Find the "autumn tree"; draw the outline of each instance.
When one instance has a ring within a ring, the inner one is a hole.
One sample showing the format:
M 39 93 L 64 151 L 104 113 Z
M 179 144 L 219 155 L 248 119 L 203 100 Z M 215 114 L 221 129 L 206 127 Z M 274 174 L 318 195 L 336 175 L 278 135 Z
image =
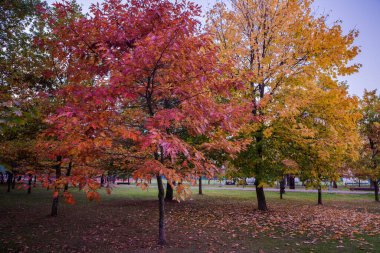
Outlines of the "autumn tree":
M 44 52 L 33 43 L 34 37 L 40 35 L 39 18 L 37 10 L 38 6 L 41 5 L 41 1 L 27 1 L 21 0 L 9 1 L 5 0 L 0 2 L 0 10 L 2 14 L 0 18 L 1 23 L 0 40 L 0 44 L 2 49 L 0 53 L 0 109 L 0 163 L 7 164 L 9 169 L 8 173 L 16 172 L 22 175 L 27 172 L 29 179 L 28 193 L 31 189 L 31 175 L 33 170 L 40 168 L 38 155 L 35 149 L 36 139 L 38 132 L 44 128 L 42 110 L 41 110 L 46 104 L 38 99 L 37 93 L 51 89 L 54 81 L 45 75 L 47 56 Z
M 380 96 L 378 95 L 376 90 L 370 91 L 365 90 L 364 93 L 363 98 L 360 102 L 360 107 L 363 118 L 360 122 L 360 130 L 363 144 L 360 153 L 360 159 L 352 165 L 354 174 L 361 178 L 364 177 L 369 178 L 374 186 L 375 200 L 379 202 L 379 191 L 380 169 L 379 160 L 380 162 L 380 152 L 379 148 L 380 142 Z
M 286 115 L 276 122 L 271 130 L 276 138 L 280 136 L 283 141 L 282 152 L 286 160 L 285 164 L 304 181 L 306 181 L 306 186 L 318 189 L 318 204 L 322 204 L 322 189 L 324 182 L 330 182 L 339 178 L 346 163 L 350 161 L 358 158 L 358 149 L 360 146 L 357 124 L 361 116 L 358 110 L 358 99 L 355 97 L 350 97 L 347 92 L 347 87 L 325 76 L 321 76 L 317 82 L 303 80 L 303 87 L 291 86 L 284 88 L 286 96 L 278 97 L 278 112 L 285 113 L 281 108 L 287 109 Z M 296 101 L 290 103 L 285 107 L 281 105 L 290 101 Z M 294 100 L 299 97 L 298 101 Z
M 64 64 L 71 59 L 67 67 L 67 85 L 56 94 L 60 104 L 57 113 L 48 118 L 52 129 L 48 131 L 52 141 L 56 140 L 58 150 L 62 148 L 79 158 L 84 166 L 92 162 L 101 151 L 119 150 L 135 168 L 134 177 L 142 181 L 141 186 L 145 188 L 151 178 L 156 178 L 158 183 L 159 217 L 159 244 L 166 244 L 165 227 L 164 190 L 162 176 L 166 178 L 171 185 L 175 182 L 192 182 L 201 175 L 212 175 L 218 169 L 202 152 L 181 138 L 183 131 L 192 136 L 207 136 L 207 148 L 224 148 L 230 152 L 238 150 L 241 145 L 231 146 L 226 133 L 233 133 L 242 115 L 222 100 L 230 96 L 228 90 L 236 88 L 223 78 L 224 65 L 217 62 L 216 50 L 209 35 L 201 32 L 199 24 L 196 18 L 200 13 L 200 7 L 188 2 L 172 3 L 168 1 L 132 1 L 124 4 L 117 0 L 109 0 L 99 5 L 92 5 L 90 9 L 91 15 L 68 19 L 73 11 L 71 3 L 55 4 L 56 12 L 52 13 L 46 12 L 46 17 L 53 26 L 54 39 L 46 42 L 56 50 L 58 59 Z M 175 185 L 177 198 L 183 198 L 190 193 L 185 183 Z
M 270 159 L 278 157 L 269 155 L 272 151 L 266 151 L 270 142 L 265 134 L 269 125 L 280 117 L 277 112 L 270 109 L 270 105 L 276 102 L 274 98 L 290 78 L 294 79 L 301 75 L 312 78 L 322 73 L 333 78 L 339 75 L 351 74 L 358 69 L 359 65 L 348 65 L 347 63 L 357 55 L 360 50 L 352 44 L 358 33 L 354 30 L 344 35 L 338 21 L 328 26 L 326 16 L 313 16 L 309 0 L 268 1 L 256 0 L 232 0 L 229 7 L 223 3 L 217 3 L 208 15 L 208 27 L 220 48 L 222 55 L 219 59 L 223 62 L 233 62 L 235 67 L 233 74 L 245 87 L 244 91 L 239 90 L 236 94 L 236 100 L 241 104 L 241 110 L 246 114 L 247 124 L 242 131 L 246 138 L 253 138 L 249 148 L 239 158 L 239 165 L 245 165 L 247 176 L 256 178 L 256 192 L 259 210 L 267 210 L 263 186 L 268 179 L 273 179 L 273 169 L 267 166 L 278 167 L 277 161 Z M 302 83 L 297 84 L 302 87 Z

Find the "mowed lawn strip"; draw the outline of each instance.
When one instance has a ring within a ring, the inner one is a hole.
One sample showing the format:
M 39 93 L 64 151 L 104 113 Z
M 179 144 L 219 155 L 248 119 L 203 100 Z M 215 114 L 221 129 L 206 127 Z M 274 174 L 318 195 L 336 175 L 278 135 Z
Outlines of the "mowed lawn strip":
M 195 190 L 191 199 L 180 203 L 167 203 L 167 227 L 168 245 L 164 248 L 164 252 L 257 252 L 261 249 L 265 252 L 380 252 L 380 205 L 374 202 L 372 195 L 345 195 L 324 193 L 324 206 L 316 206 L 316 193 L 303 193 L 287 192 L 284 200 L 279 200 L 279 194 L 275 192 L 267 192 L 267 198 L 270 210 L 266 212 L 256 211 L 255 193 L 248 191 L 204 190 L 204 196 L 199 196 Z M 14 251 L 41 252 L 76 252 L 80 251 L 103 252 L 153 252 L 162 250 L 157 244 L 157 225 L 158 213 L 157 190 L 153 187 L 144 192 L 138 188 L 117 187 L 110 196 L 101 190 L 101 202 L 89 202 L 82 192 L 73 189 L 77 204 L 70 206 L 60 200 L 58 217 L 49 217 L 53 192 L 34 187 L 31 196 L 20 190 L 14 190 L 10 194 L 5 192 L 5 187 L 0 186 L 0 252 Z

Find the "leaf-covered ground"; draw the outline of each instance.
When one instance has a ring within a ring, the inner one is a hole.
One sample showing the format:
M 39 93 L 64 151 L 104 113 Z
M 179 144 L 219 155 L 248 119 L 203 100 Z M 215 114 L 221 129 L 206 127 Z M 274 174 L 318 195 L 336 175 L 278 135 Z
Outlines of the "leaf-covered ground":
M 348 196 L 325 194 L 325 206 L 315 206 L 315 195 L 304 193 L 287 193 L 284 200 L 278 200 L 278 193 L 267 193 L 270 212 L 257 212 L 254 192 L 206 191 L 204 196 L 193 195 L 193 199 L 179 203 L 167 203 L 166 208 L 166 220 L 168 245 L 162 248 L 156 245 L 158 212 L 155 189 L 151 189 L 147 192 L 142 192 L 138 189 L 117 188 L 110 196 L 104 194 L 100 203 L 87 202 L 80 193 L 76 194 L 78 203 L 72 207 L 61 203 L 59 207 L 59 216 L 55 218 L 49 217 L 52 193 L 36 189 L 30 196 L 21 191 L 15 191 L 10 194 L 5 193 L 5 187 L 0 187 L 0 252 L 182 252 L 380 252 L 380 204 L 373 201 L 371 196 L 361 195 Z

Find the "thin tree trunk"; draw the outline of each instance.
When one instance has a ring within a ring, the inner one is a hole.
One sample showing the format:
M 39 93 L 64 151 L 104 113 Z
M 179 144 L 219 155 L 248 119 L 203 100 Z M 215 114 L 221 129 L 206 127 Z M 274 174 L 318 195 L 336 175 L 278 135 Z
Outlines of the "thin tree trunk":
M 333 188 L 337 189 L 338 187 L 336 181 L 333 181 Z
M 13 180 L 13 173 L 9 172 L 6 173 L 8 174 L 7 181 L 7 186 L 8 184 L 7 192 L 10 192 L 11 190 L 11 188 Z
M 202 186 L 202 178 L 200 175 L 199 180 L 199 195 L 203 195 Z
M 69 177 L 71 174 L 72 167 L 72 163 L 70 160 L 66 174 L 66 177 Z M 68 183 L 66 183 L 64 187 L 64 191 L 68 191 Z
M 165 227 L 165 223 L 164 225 L 165 219 L 165 205 L 164 196 L 165 194 L 163 185 L 162 178 L 159 174 L 157 177 L 158 190 L 159 210 L 159 233 L 158 244 L 160 245 L 164 245 L 166 244 Z
M 15 189 L 16 181 L 16 177 L 14 173 L 13 174 L 12 180 L 13 178 L 12 183 L 12 189 Z
M 103 173 L 101 176 L 100 188 L 101 187 L 103 187 L 105 183 L 105 177 Z
M 377 179 L 373 181 L 374 185 L 375 201 L 379 202 L 379 180 L 377 180 Z
M 262 211 L 267 211 L 268 209 L 266 203 L 266 201 L 263 187 L 259 187 L 260 182 L 259 181 L 257 178 L 255 181 L 256 191 L 256 193 L 258 205 L 258 209 Z
M 33 177 L 30 173 L 29 175 L 28 182 L 28 188 L 27 193 L 30 194 L 31 194 L 32 183 Z
M 286 184 L 285 179 L 284 176 L 280 182 L 280 199 L 283 199 L 283 194 L 285 194 L 285 182 Z
M 59 194 L 57 194 L 57 195 L 53 197 L 52 207 L 51 212 L 51 216 L 57 216 L 58 214 L 58 208 L 59 198 Z M 60 178 L 61 174 L 61 162 L 62 158 L 61 156 L 57 156 L 57 165 L 55 165 L 56 173 L 56 180 L 58 180 Z M 59 189 L 55 188 L 56 191 Z
M 318 186 L 318 205 L 322 205 L 322 191 L 321 186 Z
M 4 182 L 4 176 L 3 172 L 0 172 L 0 183 L 3 184 Z
M 170 186 L 169 182 L 167 182 L 167 186 L 166 190 L 165 201 L 173 201 L 173 189 L 171 185 Z

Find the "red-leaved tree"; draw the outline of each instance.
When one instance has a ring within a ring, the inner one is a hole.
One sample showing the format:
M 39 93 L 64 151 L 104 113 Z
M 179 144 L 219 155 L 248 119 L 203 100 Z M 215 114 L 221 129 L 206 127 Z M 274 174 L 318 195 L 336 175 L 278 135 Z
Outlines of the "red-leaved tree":
M 217 166 L 205 156 L 201 150 L 219 149 L 229 153 L 240 151 L 242 145 L 237 141 L 231 142 L 243 118 L 230 101 L 230 90 L 240 88 L 228 81 L 226 66 L 219 63 L 217 59 L 217 50 L 208 34 L 202 33 L 196 17 L 200 15 L 200 7 L 187 1 L 173 3 L 166 0 L 152 1 L 144 0 L 128 1 L 122 4 L 120 0 L 109 0 L 100 5 L 91 5 L 90 10 L 91 14 L 83 17 L 74 16 L 74 6 L 68 2 L 55 4 L 55 12 L 45 12 L 53 33 L 52 39 L 44 42 L 55 49 L 55 56 L 67 70 L 66 84 L 55 94 L 59 105 L 57 112 L 49 117 L 50 128 L 45 133 L 49 149 L 74 159 L 78 165 L 84 168 L 95 168 L 97 160 L 104 156 L 114 156 L 124 160 L 134 168 L 134 177 L 140 181 L 143 188 L 147 187 L 149 180 L 156 177 L 158 186 L 159 212 L 159 244 L 163 245 L 166 241 L 164 225 L 164 198 L 163 175 L 176 190 L 177 198 L 184 198 L 190 191 L 183 182 L 194 182 L 201 175 L 212 176 L 217 170 Z M 203 136 L 204 145 L 194 146 L 186 142 L 185 136 Z M 173 182 L 182 182 L 175 186 Z

